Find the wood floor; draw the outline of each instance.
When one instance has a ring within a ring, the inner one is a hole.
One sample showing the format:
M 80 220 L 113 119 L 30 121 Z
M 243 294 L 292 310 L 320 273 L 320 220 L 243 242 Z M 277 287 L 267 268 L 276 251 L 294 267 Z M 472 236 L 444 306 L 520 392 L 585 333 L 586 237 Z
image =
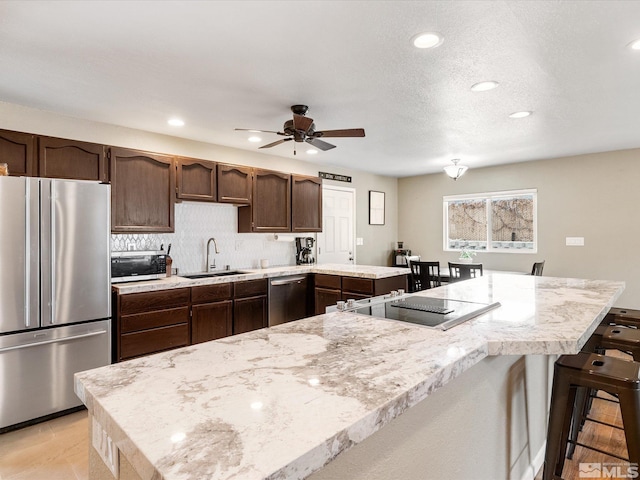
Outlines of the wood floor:
M 626 458 L 627 452 L 624 431 L 593 422 L 587 421 L 578 438 L 578 442 L 617 454 Z M 562 476 L 563 480 L 581 480 L 579 473 L 579 463 L 607 463 L 611 467 L 619 464 L 623 468 L 622 472 L 626 474 L 626 467 L 627 463 L 614 457 L 609 456 L 577 446 L 572 459 L 566 459 Z M 592 408 L 590 416 L 607 423 L 622 426 L 622 421 L 618 405 L 605 400 L 595 399 Z M 599 392 L 598 396 L 612 398 L 603 392 Z M 542 479 L 542 471 L 536 477 L 537 480 Z
M 12 432 L 0 435 L 0 480 L 88 480 L 88 451 L 89 447 L 87 415 L 87 411 L 80 411 L 60 418 Z M 587 422 L 580 436 L 579 441 L 626 456 L 626 445 L 623 431 L 591 422 Z M 619 463 L 618 459 L 585 449 L 577 446 L 573 459 L 566 461 L 562 477 L 566 480 L 579 480 L 578 467 L 580 462 Z M 618 405 L 602 400 L 594 400 L 591 416 L 616 425 L 622 425 Z M 543 472 L 539 472 L 536 479 L 541 479 Z M 459 479 L 440 479 L 444 480 L 461 480 Z
M 87 411 L 83 410 L 42 423 L 0 435 L 0 480 L 88 480 L 88 448 L 89 450 Z

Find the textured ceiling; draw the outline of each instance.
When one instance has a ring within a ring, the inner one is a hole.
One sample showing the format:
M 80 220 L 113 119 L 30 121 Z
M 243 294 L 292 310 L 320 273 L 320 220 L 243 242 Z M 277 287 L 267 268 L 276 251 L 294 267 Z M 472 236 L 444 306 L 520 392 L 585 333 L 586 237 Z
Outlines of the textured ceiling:
M 438 172 L 454 158 L 476 167 L 584 153 L 640 147 L 636 116 L 640 108 L 640 52 L 625 47 L 640 36 L 640 2 L 636 1 L 245 1 L 85 1 L 0 1 L 0 100 L 77 117 L 249 150 L 258 148 L 234 127 L 279 130 L 291 116 L 290 105 L 307 104 L 319 130 L 363 127 L 367 137 L 330 139 L 338 148 L 310 157 L 301 144 L 296 158 L 394 176 Z M 424 31 L 440 31 L 445 42 L 435 50 L 414 49 L 411 37 Z M 471 92 L 469 86 L 482 80 L 497 80 L 501 86 L 489 92 Z M 292 141 L 261 152 L 293 158 Z M 183 117 L 187 124 L 179 130 L 165 124 L 172 115 Z M 518 120 L 508 118 L 510 112 L 533 109 L 534 115 Z M 275 134 L 262 134 L 262 145 L 279 139 Z

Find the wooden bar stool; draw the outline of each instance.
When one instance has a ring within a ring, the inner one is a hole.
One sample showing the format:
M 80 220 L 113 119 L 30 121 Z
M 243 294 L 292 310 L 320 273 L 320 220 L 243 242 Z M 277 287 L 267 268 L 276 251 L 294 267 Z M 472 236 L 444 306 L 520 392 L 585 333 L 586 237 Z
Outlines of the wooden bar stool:
M 640 463 L 640 363 L 597 354 L 582 352 L 576 355 L 563 355 L 555 363 L 554 374 L 543 476 L 543 480 L 554 480 L 561 479 L 573 416 L 577 389 L 583 387 L 605 391 L 618 397 L 622 415 L 629 459 L 621 459 L 633 463 Z M 602 452 L 617 458 L 621 458 L 608 452 Z

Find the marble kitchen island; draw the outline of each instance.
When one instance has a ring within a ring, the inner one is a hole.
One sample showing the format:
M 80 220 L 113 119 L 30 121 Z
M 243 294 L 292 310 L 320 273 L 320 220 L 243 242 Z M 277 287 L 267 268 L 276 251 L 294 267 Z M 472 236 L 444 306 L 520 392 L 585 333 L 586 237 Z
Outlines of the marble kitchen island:
M 549 369 L 555 354 L 576 353 L 623 291 L 622 282 L 495 274 L 430 290 L 418 295 L 489 303 L 499 301 L 502 307 L 444 332 L 407 323 L 344 312 L 327 314 L 76 374 L 76 391 L 86 404 L 93 422 L 94 445 L 107 453 L 107 463 L 115 464 L 116 478 L 181 480 L 230 479 L 368 478 L 373 479 L 533 478 L 531 471 L 539 467 L 543 435 Z M 90 479 L 114 478 L 93 448 L 90 459 Z

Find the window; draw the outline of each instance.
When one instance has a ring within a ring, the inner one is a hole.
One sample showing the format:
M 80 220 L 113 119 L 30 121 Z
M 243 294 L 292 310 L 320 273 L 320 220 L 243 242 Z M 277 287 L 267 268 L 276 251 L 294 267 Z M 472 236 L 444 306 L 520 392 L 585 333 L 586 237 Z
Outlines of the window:
M 449 251 L 466 249 L 479 251 L 536 253 L 537 249 L 536 190 L 518 190 L 520 191 L 497 192 L 468 195 L 447 196 L 443 198 L 444 210 L 444 250 Z

